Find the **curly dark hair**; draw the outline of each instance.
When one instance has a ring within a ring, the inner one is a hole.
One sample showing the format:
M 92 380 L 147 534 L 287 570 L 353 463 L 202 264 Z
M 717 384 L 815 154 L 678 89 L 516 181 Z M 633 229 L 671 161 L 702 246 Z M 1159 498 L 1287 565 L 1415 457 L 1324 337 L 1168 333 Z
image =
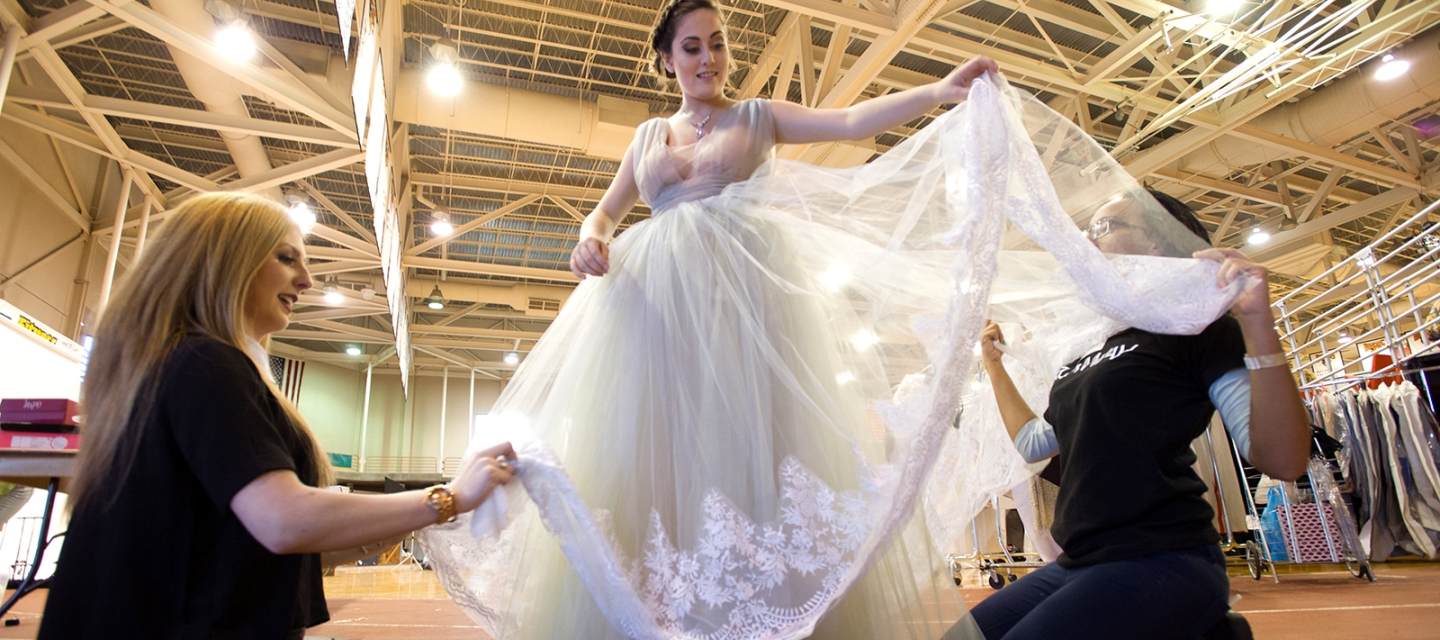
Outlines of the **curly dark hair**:
M 656 23 L 651 31 L 650 44 L 653 52 L 652 69 L 662 80 L 672 80 L 677 76 L 665 68 L 662 53 L 670 53 L 675 35 L 675 26 L 678 20 L 689 14 L 699 10 L 711 10 L 719 14 L 720 10 L 717 4 L 711 0 L 668 0 L 658 15 Z

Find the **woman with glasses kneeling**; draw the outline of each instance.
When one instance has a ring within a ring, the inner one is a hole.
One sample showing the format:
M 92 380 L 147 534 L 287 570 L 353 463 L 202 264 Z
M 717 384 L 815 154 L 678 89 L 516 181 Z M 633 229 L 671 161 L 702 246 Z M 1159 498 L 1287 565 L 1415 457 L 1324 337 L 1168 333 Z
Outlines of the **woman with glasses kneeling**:
M 422 491 L 383 495 L 347 494 L 320 489 L 332 483 L 326 456 L 301 417 L 268 379 L 264 344 L 271 333 L 285 328 L 301 292 L 312 286 L 301 232 L 278 204 L 255 196 L 217 193 L 194 197 L 172 214 L 132 270 L 101 317 L 81 396 L 87 414 L 78 471 L 69 488 L 72 519 L 38 634 L 41 639 L 111 638 L 282 639 L 303 637 L 304 629 L 329 620 L 321 580 L 322 553 L 352 550 L 454 517 L 479 505 L 495 487 L 510 480 L 510 445 L 504 444 L 468 458 L 451 483 Z
M 1061 367 L 1050 389 L 1048 409 L 1039 417 L 1031 410 L 1001 362 L 1003 334 L 992 322 L 981 335 L 983 358 L 1007 430 L 1029 463 L 1052 458 L 1042 475 L 1060 486 L 1051 534 L 1064 551 L 1059 559 L 982 601 L 970 613 L 987 640 L 1066 639 L 1196 640 L 1223 617 L 1228 609 L 1229 583 L 1203 481 L 1195 474 L 1190 443 L 1205 431 L 1217 407 L 1242 453 L 1262 472 L 1288 481 L 1305 473 L 1309 447 L 1308 420 L 1294 380 L 1287 368 L 1271 314 L 1267 271 L 1235 250 L 1210 247 L 1193 256 L 1219 262 L 1218 285 L 1224 286 L 1245 274 L 1249 281 L 1229 312 L 1195 336 L 1159 335 L 1131 327 L 1108 337 L 1100 349 Z M 1149 192 L 1164 211 L 1136 196 L 1114 200 L 1097 210 L 1087 235 L 1103 253 L 1187 257 L 1196 236 L 1210 246 L 1206 231 L 1189 207 L 1162 193 Z

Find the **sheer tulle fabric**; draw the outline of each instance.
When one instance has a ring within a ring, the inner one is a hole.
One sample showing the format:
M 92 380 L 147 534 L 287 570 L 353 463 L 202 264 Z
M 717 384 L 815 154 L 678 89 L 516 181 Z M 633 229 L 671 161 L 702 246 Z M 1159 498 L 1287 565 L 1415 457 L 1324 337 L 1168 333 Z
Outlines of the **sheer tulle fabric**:
M 491 411 L 494 439 L 513 438 L 521 455 L 516 469 L 531 500 L 497 537 L 476 540 L 463 521 L 421 534 L 431 561 L 451 595 L 496 638 L 934 638 L 962 610 L 938 563 L 952 525 L 968 522 L 993 488 L 1026 478 L 1002 428 L 977 402 L 954 428 L 962 396 L 973 391 L 974 347 L 999 269 L 1006 219 L 1055 257 L 1031 265 L 1022 282 L 1051 282 L 1055 296 L 1011 296 L 1010 317 L 1044 317 L 1065 300 L 1096 333 L 1113 324 L 1174 333 L 1196 333 L 1227 308 L 1229 292 L 1215 290 L 1212 270 L 1191 261 L 1115 266 L 1088 243 L 1070 217 L 1135 186 L 1091 140 L 1020 91 L 981 80 L 969 100 L 870 164 L 844 171 L 770 159 L 774 133 L 767 101 L 745 101 L 720 114 L 716 129 L 677 163 L 662 120 L 642 124 L 627 158 L 654 216 L 623 233 L 611 246 L 611 273 L 583 282 Z M 1211 281 L 1181 293 L 1149 285 L 1185 272 Z M 1046 381 L 1044 358 L 1035 360 L 1036 389 Z M 1071 186 L 1063 203 L 1051 184 Z M 923 493 L 928 508 L 912 518 Z

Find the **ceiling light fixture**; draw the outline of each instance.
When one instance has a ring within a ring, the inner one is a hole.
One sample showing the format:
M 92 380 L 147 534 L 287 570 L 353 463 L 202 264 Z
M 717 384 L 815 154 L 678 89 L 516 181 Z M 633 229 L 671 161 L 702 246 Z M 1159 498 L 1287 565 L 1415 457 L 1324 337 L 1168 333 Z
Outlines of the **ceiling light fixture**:
M 436 237 L 447 237 L 453 232 L 454 228 L 450 221 L 449 214 L 442 208 L 437 208 L 431 215 L 432 219 L 431 230 Z
M 447 37 L 438 40 L 430 46 L 429 50 L 435 62 L 427 74 L 427 85 L 431 91 L 442 97 L 454 97 L 460 92 L 463 86 L 463 79 L 458 68 L 458 49 L 454 41 Z
M 1344 344 L 1349 344 L 1353 339 L 1347 333 L 1341 332 L 1338 338 L 1339 343 Z
M 215 33 L 214 44 L 218 54 L 229 60 L 238 62 L 252 59 L 257 51 L 253 35 L 248 28 L 246 17 L 238 6 L 225 0 L 204 0 L 203 9 L 213 16 L 220 29 Z
M 341 305 L 345 300 L 344 296 L 340 292 L 340 288 L 336 279 L 332 277 L 326 280 L 322 288 L 325 303 L 331 305 Z
M 317 218 L 302 195 L 293 192 L 285 194 L 285 200 L 288 204 L 287 213 L 299 228 L 302 234 L 309 234 L 317 222 Z
M 437 310 L 442 310 L 445 306 L 445 301 L 442 293 L 437 284 L 433 288 L 431 293 L 427 299 L 427 305 L 430 309 Z
M 356 345 L 350 345 L 346 347 L 345 351 L 348 355 L 353 356 L 358 356 L 363 353 L 362 349 Z
M 256 50 L 256 46 L 248 28 L 243 22 L 236 21 L 224 26 L 216 33 L 214 42 L 217 50 L 225 58 L 231 61 L 238 62 L 248 61 L 254 57 Z
M 1271 235 L 1258 227 L 1253 229 L 1247 240 L 1249 244 L 1257 246 L 1264 244 L 1270 240 Z
M 508 351 L 503 358 L 503 362 L 507 365 L 515 366 L 520 362 L 520 356 L 518 352 L 514 351 Z
M 1393 53 L 1387 53 L 1382 59 L 1382 63 L 1376 71 L 1374 76 L 1376 80 L 1384 81 L 1388 81 L 1399 77 L 1407 72 L 1410 66 L 1408 61 L 1401 59 L 1397 59 Z

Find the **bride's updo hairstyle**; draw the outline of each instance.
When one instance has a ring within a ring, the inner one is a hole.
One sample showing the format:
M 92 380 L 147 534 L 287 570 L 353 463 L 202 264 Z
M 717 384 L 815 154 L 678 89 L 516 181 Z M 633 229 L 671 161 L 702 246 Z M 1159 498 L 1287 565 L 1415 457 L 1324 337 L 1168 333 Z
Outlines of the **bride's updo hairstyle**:
M 676 75 L 665 68 L 662 53 L 669 54 L 675 37 L 676 26 L 680 19 L 689 14 L 701 10 L 709 10 L 715 12 L 722 17 L 722 24 L 724 17 L 717 4 L 711 0 L 668 0 L 658 15 L 657 20 L 651 32 L 650 43 L 653 52 L 652 69 L 662 81 L 668 83 L 675 79 Z M 733 66 L 733 57 L 730 62 Z

